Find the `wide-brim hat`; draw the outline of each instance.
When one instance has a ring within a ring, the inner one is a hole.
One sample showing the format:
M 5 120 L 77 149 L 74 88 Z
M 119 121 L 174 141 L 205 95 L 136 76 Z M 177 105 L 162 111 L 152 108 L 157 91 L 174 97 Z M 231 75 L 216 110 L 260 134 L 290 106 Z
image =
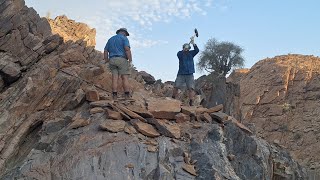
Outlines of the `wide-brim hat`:
M 129 37 L 129 34 L 126 28 L 121 28 L 117 30 L 116 33 L 117 34 L 121 31 L 125 32 L 127 37 L 128 35 Z

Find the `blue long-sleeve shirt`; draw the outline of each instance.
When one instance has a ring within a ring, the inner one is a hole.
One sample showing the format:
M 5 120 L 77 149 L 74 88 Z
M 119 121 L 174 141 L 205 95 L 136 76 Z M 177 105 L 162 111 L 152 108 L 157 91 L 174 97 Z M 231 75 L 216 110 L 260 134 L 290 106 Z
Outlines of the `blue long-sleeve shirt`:
M 187 75 L 195 73 L 194 62 L 193 58 L 199 51 L 199 50 L 197 46 L 198 45 L 194 45 L 194 50 L 187 51 L 183 51 L 183 50 L 178 52 L 177 54 L 179 61 L 179 66 L 178 75 Z

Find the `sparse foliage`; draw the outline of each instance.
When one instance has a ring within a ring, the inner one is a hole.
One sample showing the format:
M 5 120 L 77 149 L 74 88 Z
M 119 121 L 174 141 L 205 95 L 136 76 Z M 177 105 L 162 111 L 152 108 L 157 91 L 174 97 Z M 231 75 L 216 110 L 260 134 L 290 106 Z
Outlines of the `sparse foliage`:
M 216 39 L 212 38 L 213 39 L 209 39 L 205 46 L 204 52 L 203 50 L 200 55 L 200 59 L 197 65 L 200 70 L 204 70 L 210 73 L 214 72 L 219 74 L 220 75 L 226 76 L 231 69 L 235 67 L 241 67 L 244 65 L 244 61 L 245 61 L 241 54 L 244 50 L 239 46 L 233 43 L 229 42 L 221 41 L 223 42 L 218 42 Z

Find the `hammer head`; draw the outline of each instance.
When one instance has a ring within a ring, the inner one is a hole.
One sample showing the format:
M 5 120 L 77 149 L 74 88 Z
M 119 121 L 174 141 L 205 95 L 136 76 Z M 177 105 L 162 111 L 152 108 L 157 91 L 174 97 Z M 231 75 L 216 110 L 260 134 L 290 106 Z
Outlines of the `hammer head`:
M 196 29 L 194 30 L 196 37 L 198 37 L 198 30 Z

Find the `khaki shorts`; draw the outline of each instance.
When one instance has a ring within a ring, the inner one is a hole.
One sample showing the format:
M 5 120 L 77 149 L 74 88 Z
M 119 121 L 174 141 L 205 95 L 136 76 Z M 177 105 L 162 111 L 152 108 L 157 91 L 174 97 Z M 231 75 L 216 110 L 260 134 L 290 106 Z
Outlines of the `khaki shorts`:
M 125 75 L 130 75 L 129 63 L 127 59 L 120 57 L 114 57 L 110 59 L 109 64 L 109 68 L 112 74 Z

